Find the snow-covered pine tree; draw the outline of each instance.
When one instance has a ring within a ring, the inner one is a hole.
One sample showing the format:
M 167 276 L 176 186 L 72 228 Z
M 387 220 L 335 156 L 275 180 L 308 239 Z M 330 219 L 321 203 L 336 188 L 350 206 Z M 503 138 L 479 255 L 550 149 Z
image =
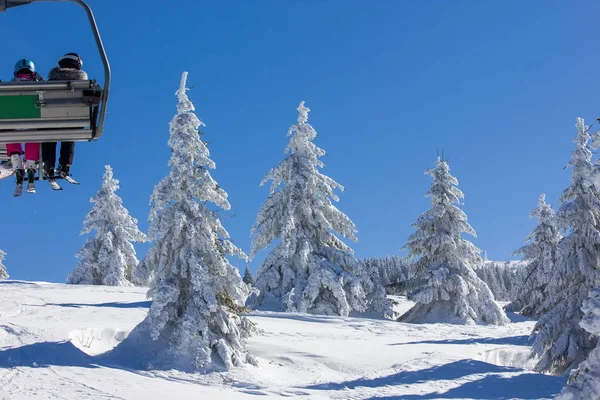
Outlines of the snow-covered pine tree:
M 425 172 L 433 177 L 433 182 L 426 196 L 431 197 L 432 208 L 420 216 L 414 225 L 416 232 L 411 235 L 405 248 L 409 250 L 409 257 L 415 260 L 414 267 L 415 276 L 405 284 L 409 292 L 409 298 L 417 303 L 414 307 L 400 317 L 399 321 L 415 323 L 435 323 L 439 322 L 461 324 L 475 323 L 480 324 L 504 324 L 509 322 L 500 307 L 496 304 L 489 288 L 476 274 L 474 270 L 482 265 L 480 250 L 469 241 L 461 237 L 462 232 L 475 236 L 475 232 L 468 222 L 466 214 L 456 206 L 465 195 L 457 188 L 458 180 L 450 174 L 448 162 L 438 158 L 433 167 Z
M 4 251 L 0 250 L 0 280 L 3 280 L 8 278 L 9 276 L 9 274 L 7 273 L 5 265 L 3 263 L 6 254 Z
M 179 89 L 176 93 L 178 98 L 177 113 L 171 122 L 169 145 L 171 153 L 169 174 L 157 184 L 151 197 L 150 234 L 154 244 L 143 261 L 143 267 L 154 275 L 148 294 L 154 301 L 146 318 L 132 333 L 127 345 L 132 344 L 141 349 L 152 349 L 154 366 L 159 362 L 163 367 L 203 371 L 222 368 L 229 369 L 255 360 L 245 349 L 244 339 L 250 334 L 252 324 L 240 314 L 249 291 L 236 268 L 228 261 L 227 256 L 235 256 L 246 259 L 244 252 L 233 244 L 216 211 L 209 208 L 209 202 L 224 210 L 231 209 L 227 194 L 213 178 L 208 170 L 216 168 L 206 145 L 200 138 L 199 127 L 203 124 L 194 113 L 195 108 L 186 93 L 187 72 L 183 72 Z
M 269 246 L 273 241 L 280 240 L 260 266 L 257 273 L 257 286 L 261 291 L 259 304 L 286 311 L 347 316 L 353 310 L 364 311 L 366 307 L 365 293 L 358 272 L 358 263 L 351 248 L 338 238 L 336 234 L 355 241 L 356 227 L 350 219 L 333 205 L 332 200 L 339 201 L 334 189 L 344 190 L 342 186 L 319 171 L 323 164 L 319 159 L 325 152 L 312 142 L 317 133 L 307 121 L 309 110 L 302 101 L 298 108 L 299 113 L 298 122 L 288 130 L 290 140 L 286 150 L 287 156 L 265 176 L 261 184 L 271 181 L 270 195 L 259 211 L 254 226 L 251 231 L 252 239 L 251 257 Z
M 248 266 L 246 266 L 243 278 L 243 282 L 247 284 L 248 285 L 254 286 L 256 285 L 256 281 L 250 270 Z
M 556 259 L 556 250 L 561 237 L 557 225 L 556 216 L 552 208 L 545 200 L 545 194 L 541 194 L 538 204 L 531 214 L 531 218 L 537 218 L 539 223 L 526 239 L 530 242 L 516 251 L 514 255 L 522 255 L 524 260 L 528 262 L 527 266 L 519 273 L 519 282 L 511 303 L 505 308 L 519 312 L 523 315 L 538 319 L 544 312 L 541 306 L 546 296 L 546 286 L 551 277 Z
M 576 125 L 578 132 L 575 140 L 576 146 L 568 166 L 573 168 L 570 186 L 563 191 L 560 199 L 562 204 L 557 214 L 558 228 L 567 233 L 559 242 L 552 276 L 546 287 L 547 297 L 541 307 L 545 312 L 540 318 L 533 330 L 538 333 L 532 349 L 532 354 L 539 359 L 535 369 L 541 372 L 560 374 L 575 367 L 586 358 L 590 351 L 595 347 L 596 339 L 579 325 L 583 314 L 581 308 L 584 301 L 600 279 L 598 268 L 600 267 L 600 196 L 593 183 L 591 152 L 588 146 L 590 135 L 583 119 L 578 118 Z
M 597 345 L 589 354 L 586 360 L 580 364 L 577 369 L 572 370 L 570 377 L 567 384 L 561 393 L 555 400 L 579 400 L 600 399 L 600 346 Z M 596 337 L 600 334 L 600 289 L 596 288 L 590 292 L 589 296 L 583 303 L 582 310 L 584 316 L 580 324 L 587 332 Z
M 122 199 L 115 193 L 119 188 L 119 181 L 113 178 L 113 172 L 110 166 L 106 165 L 101 189 L 90 200 L 94 205 L 84 220 L 81 235 L 90 234 L 94 229 L 97 236 L 88 238 L 82 248 L 76 255 L 81 260 L 68 276 L 67 282 L 71 284 L 83 284 L 117 286 L 132 286 L 132 273 L 138 262 L 132 242 L 146 242 L 148 237 L 137 228 L 138 220 L 130 216 L 128 211 L 122 204 Z

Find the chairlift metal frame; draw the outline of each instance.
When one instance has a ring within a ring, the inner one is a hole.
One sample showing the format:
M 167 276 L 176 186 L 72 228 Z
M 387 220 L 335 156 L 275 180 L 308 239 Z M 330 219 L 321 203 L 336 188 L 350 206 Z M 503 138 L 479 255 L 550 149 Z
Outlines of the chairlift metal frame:
M 19 142 L 23 143 L 32 142 L 85 141 L 96 140 L 102 135 L 109 97 L 111 74 L 109 63 L 92 10 L 83 0 L 0 0 L 0 12 L 5 12 L 9 8 L 43 2 L 70 2 L 81 6 L 86 12 L 104 68 L 104 83 L 102 88 L 95 80 L 22 82 L 0 82 L 0 159 L 7 158 L 5 147 L 6 143 Z

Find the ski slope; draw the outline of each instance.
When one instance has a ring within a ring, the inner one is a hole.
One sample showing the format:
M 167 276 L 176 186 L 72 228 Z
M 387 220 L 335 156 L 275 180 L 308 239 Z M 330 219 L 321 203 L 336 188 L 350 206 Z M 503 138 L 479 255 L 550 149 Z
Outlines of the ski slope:
M 459 326 L 440 324 L 414 325 L 381 320 L 316 316 L 300 314 L 254 312 L 250 317 L 262 331 L 248 342 L 249 351 L 259 358 L 259 366 L 238 368 L 228 372 L 204 375 L 155 370 L 151 364 L 141 371 L 127 367 L 136 357 L 135 353 L 127 354 L 127 360 L 99 356 L 114 347 L 144 318 L 150 303 L 145 297 L 145 289 L 95 286 L 77 286 L 36 282 L 4 281 L 0 283 L 0 399 L 247 399 L 294 398 L 319 399 L 537 399 L 554 397 L 564 385 L 566 379 L 527 372 L 527 356 L 531 342 L 528 336 L 534 322 L 512 315 L 513 323 L 505 327 Z M 398 304 L 401 312 L 412 305 L 405 301 Z

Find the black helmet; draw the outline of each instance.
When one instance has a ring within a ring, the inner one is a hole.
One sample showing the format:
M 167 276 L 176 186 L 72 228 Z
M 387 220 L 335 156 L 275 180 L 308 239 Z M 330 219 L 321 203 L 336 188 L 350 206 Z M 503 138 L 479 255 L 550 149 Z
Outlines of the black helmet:
M 60 57 L 58 61 L 58 65 L 62 68 L 71 68 L 79 70 L 81 70 L 83 63 L 81 57 L 76 53 L 66 53 L 64 56 Z

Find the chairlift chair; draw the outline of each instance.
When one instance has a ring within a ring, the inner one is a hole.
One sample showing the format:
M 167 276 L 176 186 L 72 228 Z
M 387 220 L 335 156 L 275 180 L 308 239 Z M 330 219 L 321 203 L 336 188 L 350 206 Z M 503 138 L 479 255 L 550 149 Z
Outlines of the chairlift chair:
M 95 80 L 22 82 L 0 82 L 0 159 L 7 160 L 6 143 L 81 141 L 97 140 L 102 134 L 108 101 L 111 76 L 110 67 L 94 16 L 90 7 L 83 0 L 0 0 L 0 12 L 5 12 L 9 8 L 39 2 L 70 2 L 80 5 L 86 11 L 104 67 L 104 84 L 102 88 Z

